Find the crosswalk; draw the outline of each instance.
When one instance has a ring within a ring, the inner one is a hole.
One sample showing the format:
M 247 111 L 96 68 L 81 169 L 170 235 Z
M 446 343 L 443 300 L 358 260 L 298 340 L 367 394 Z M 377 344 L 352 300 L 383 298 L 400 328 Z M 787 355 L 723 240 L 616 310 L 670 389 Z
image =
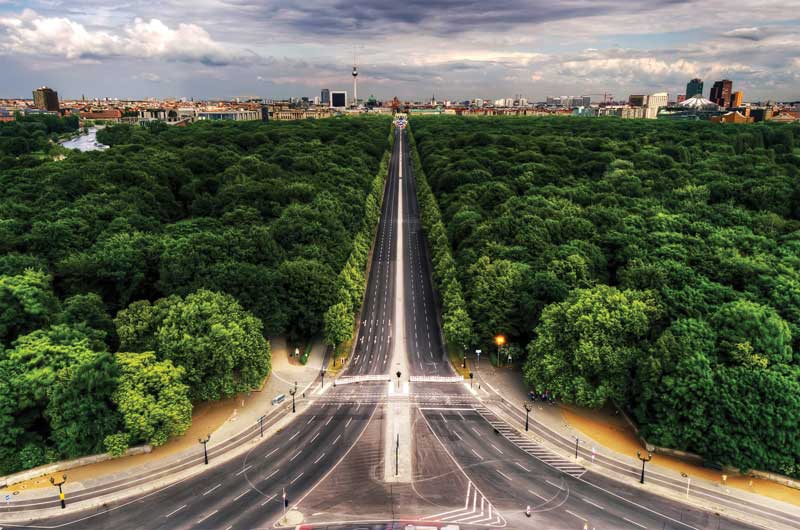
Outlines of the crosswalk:
M 477 488 L 471 481 L 468 481 L 464 507 L 427 516 L 419 520 L 421 522 L 442 522 L 458 524 L 480 525 L 484 525 L 495 528 L 500 528 L 505 527 L 507 523 L 504 517 L 496 509 L 492 504 Z
M 503 421 L 498 418 L 494 413 L 484 406 L 478 406 L 474 408 L 493 428 L 511 442 L 527 453 L 556 469 L 572 476 L 579 478 L 586 472 L 585 468 L 579 464 L 566 458 L 559 456 L 541 445 L 522 435 Z

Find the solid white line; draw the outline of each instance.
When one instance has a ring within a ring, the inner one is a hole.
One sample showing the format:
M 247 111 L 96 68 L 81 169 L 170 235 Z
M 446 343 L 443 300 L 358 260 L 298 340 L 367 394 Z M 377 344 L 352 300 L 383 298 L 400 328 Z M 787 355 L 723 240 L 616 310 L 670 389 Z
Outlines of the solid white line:
M 571 510 L 565 510 L 565 512 L 575 517 L 580 519 L 585 522 L 587 522 L 587 519 L 570 511 Z
M 197 522 L 197 524 L 201 523 L 218 512 L 218 510 L 214 510 L 214 511 L 204 516 L 200 519 Z
M 164 517 L 167 518 L 173 515 L 179 511 L 183 509 L 187 506 L 185 503 L 184 505 L 171 512 Z
M 260 506 L 262 506 L 262 507 L 269 502 L 274 499 L 277 495 L 278 494 L 274 494 L 263 502 Z
M 234 503 L 236 501 L 249 492 L 251 490 L 246 490 L 240 494 L 235 498 L 233 499 Z
M 645 529 L 648 528 L 641 524 L 624 517 L 622 519 L 632 524 L 641 528 Z
M 511 477 L 510 477 L 501 471 L 500 470 L 496 470 L 499 474 L 506 478 L 507 480 L 512 481 Z
M 253 466 L 251 465 L 249 465 L 241 470 L 234 475 L 237 476 L 238 476 L 245 472 Z
M 312 463 L 317 464 L 323 457 L 324 459 L 325 454 L 326 453 L 323 453 Z
M 303 476 L 304 472 L 302 472 L 290 482 L 290 484 L 294 484 L 297 480 Z
M 203 492 L 203 496 L 204 496 L 212 492 L 221 486 L 221 484 L 217 484 L 217 485 L 213 487 L 204 493 Z
M 583 501 L 600 509 L 604 510 L 604 507 L 601 506 L 585 498 L 582 498 Z

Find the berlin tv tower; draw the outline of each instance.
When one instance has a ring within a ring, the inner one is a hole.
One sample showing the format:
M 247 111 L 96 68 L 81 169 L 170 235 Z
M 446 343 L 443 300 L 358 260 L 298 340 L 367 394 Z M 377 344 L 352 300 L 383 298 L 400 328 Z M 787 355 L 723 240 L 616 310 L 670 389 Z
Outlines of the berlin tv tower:
M 358 70 L 355 49 L 354 52 L 354 57 L 352 73 L 353 79 L 353 107 L 357 107 L 358 103 L 357 90 L 357 82 Z

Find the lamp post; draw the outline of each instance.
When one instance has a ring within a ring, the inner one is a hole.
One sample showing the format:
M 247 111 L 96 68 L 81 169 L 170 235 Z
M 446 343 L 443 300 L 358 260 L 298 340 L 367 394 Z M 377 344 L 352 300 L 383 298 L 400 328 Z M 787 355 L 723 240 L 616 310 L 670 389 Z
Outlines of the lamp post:
M 296 413 L 295 399 L 295 395 L 297 391 L 297 383 L 295 380 L 294 387 L 289 392 L 292 397 L 292 413 Z
M 575 450 L 575 458 L 578 459 L 578 455 L 579 439 L 580 438 L 576 437 Z
M 652 453 L 648 452 L 646 457 L 641 454 L 641 451 L 637 451 L 637 456 L 642 462 L 642 469 L 640 481 L 641 484 L 644 484 L 645 470 L 645 464 L 652 459 Z
M 691 481 L 691 477 L 687 476 L 689 475 L 684 472 L 681 472 L 681 476 L 687 479 L 686 496 L 687 500 L 689 497 Z
M 529 414 L 532 409 L 532 407 L 528 402 L 524 403 L 524 407 L 526 411 L 526 420 L 525 427 L 526 433 L 529 429 Z
M 470 383 L 470 387 L 472 390 L 473 386 L 473 382 L 474 376 L 473 372 L 471 372 L 469 373 Z
M 322 368 L 320 373 L 321 379 L 321 388 L 324 389 L 324 380 L 325 374 L 326 372 L 324 368 Z
M 501 350 L 502 346 L 506 343 L 506 338 L 503 334 L 499 334 L 494 337 L 494 341 L 497 347 L 498 367 L 500 366 L 501 362 Z
M 397 371 L 396 373 L 397 379 L 397 389 L 398 393 L 400 389 L 399 383 L 400 385 L 401 371 Z
M 56 482 L 55 478 L 51 476 L 49 480 L 50 480 L 51 484 L 58 487 L 59 491 L 59 498 L 62 510 L 66 508 L 65 500 L 65 496 L 63 492 L 62 485 L 67 481 L 67 475 L 63 474 L 60 482 Z
M 264 433 L 263 428 L 263 424 L 265 417 L 265 415 L 263 415 L 258 418 L 258 421 L 260 425 L 260 437 L 263 438 Z
M 207 443 L 209 442 L 210 438 L 210 434 L 207 434 L 206 438 L 205 439 L 201 438 L 198 439 L 198 442 L 202 444 L 204 449 L 204 462 L 207 466 L 209 462 L 207 450 Z
M 462 368 L 465 369 L 466 369 L 466 363 L 467 347 L 465 344 L 463 348 L 462 363 Z

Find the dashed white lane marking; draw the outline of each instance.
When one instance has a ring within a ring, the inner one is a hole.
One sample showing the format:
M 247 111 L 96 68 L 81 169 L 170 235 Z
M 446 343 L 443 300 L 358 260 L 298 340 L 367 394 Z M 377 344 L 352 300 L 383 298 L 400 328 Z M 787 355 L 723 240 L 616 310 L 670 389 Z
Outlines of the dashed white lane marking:
M 318 431 L 312 439 L 311 439 L 309 443 L 313 443 L 315 439 L 319 436 L 319 432 Z
M 236 501 L 248 493 L 251 490 L 246 490 L 233 499 L 234 503 Z
M 253 466 L 251 465 L 249 465 L 241 470 L 234 475 L 237 476 L 238 476 L 245 472 Z
M 330 416 L 324 425 L 325 426 L 327 426 L 331 421 L 333 417 L 332 415 L 331 418 Z
M 218 510 L 214 510 L 214 511 L 204 516 L 197 521 L 197 524 L 201 523 L 218 512 Z
M 548 480 L 545 480 L 546 483 L 551 485 L 552 486 L 557 488 L 558 489 L 562 490 L 564 488 L 561 486 L 557 485 L 553 483 Z
M 491 446 L 498 452 L 502 455 L 503 454 L 504 454 L 500 449 L 493 444 L 490 443 Z
M 302 449 L 301 449 L 289 460 L 290 462 L 297 458 L 298 455 L 302 453 Z
M 527 468 L 518 462 L 516 462 L 516 465 L 522 469 L 527 472 L 530 472 L 530 469 Z
M 627 521 L 627 522 L 644 529 L 648 528 L 637 522 L 631 520 L 627 518 L 623 517 L 623 520 Z
M 310 424 L 316 417 L 315 415 L 313 416 L 307 421 L 306 425 Z
M 297 432 L 293 435 L 290 437 L 289 441 L 290 441 L 299 435 L 300 432 L 299 431 Z
M 203 495 L 204 496 L 209 494 L 218 488 L 221 487 L 221 484 L 217 484 L 217 485 L 213 487 L 201 495 Z
M 604 507 L 601 506 L 592 501 L 585 498 L 582 498 L 583 501 L 602 510 L 604 510 Z
M 347 428 L 351 422 L 352 420 L 352 418 L 349 418 L 345 425 L 345 428 Z
M 476 456 L 482 460 L 485 459 L 482 456 L 473 449 L 471 449 L 471 450 Z
M 262 480 L 266 481 L 267 480 L 276 474 L 279 470 L 277 469 Z
M 303 476 L 304 472 L 302 472 L 289 483 L 292 484 L 293 484 L 299 479 Z
M 499 470 L 497 470 L 498 473 L 507 479 L 507 480 L 512 481 L 511 477 L 510 477 L 501 471 Z
M 541 495 L 531 490 L 528 490 L 529 493 L 537 497 L 542 500 L 547 501 L 549 500 L 547 499 Z
M 317 464 L 323 457 L 324 459 L 325 454 L 324 451 L 313 463 L 313 464 Z
M 588 520 L 580 515 L 577 514 L 569 510 L 565 510 L 565 512 L 585 522 L 589 521 Z
M 277 495 L 278 494 L 274 494 L 271 496 L 262 503 L 261 504 L 262 507 L 274 499 Z
M 453 435 L 454 433 L 456 437 L 461 441 L 463 441 L 462 437 L 457 433 L 459 432 L 453 431 Z
M 334 445 L 338 442 L 341 437 L 341 435 L 339 435 L 334 441 L 332 445 Z
M 188 506 L 185 503 L 184 505 L 171 512 L 164 517 L 167 518 L 173 515 Z
M 440 413 L 440 415 L 442 418 L 444 422 L 444 423 L 448 423 L 448 420 L 444 417 L 443 413 Z

